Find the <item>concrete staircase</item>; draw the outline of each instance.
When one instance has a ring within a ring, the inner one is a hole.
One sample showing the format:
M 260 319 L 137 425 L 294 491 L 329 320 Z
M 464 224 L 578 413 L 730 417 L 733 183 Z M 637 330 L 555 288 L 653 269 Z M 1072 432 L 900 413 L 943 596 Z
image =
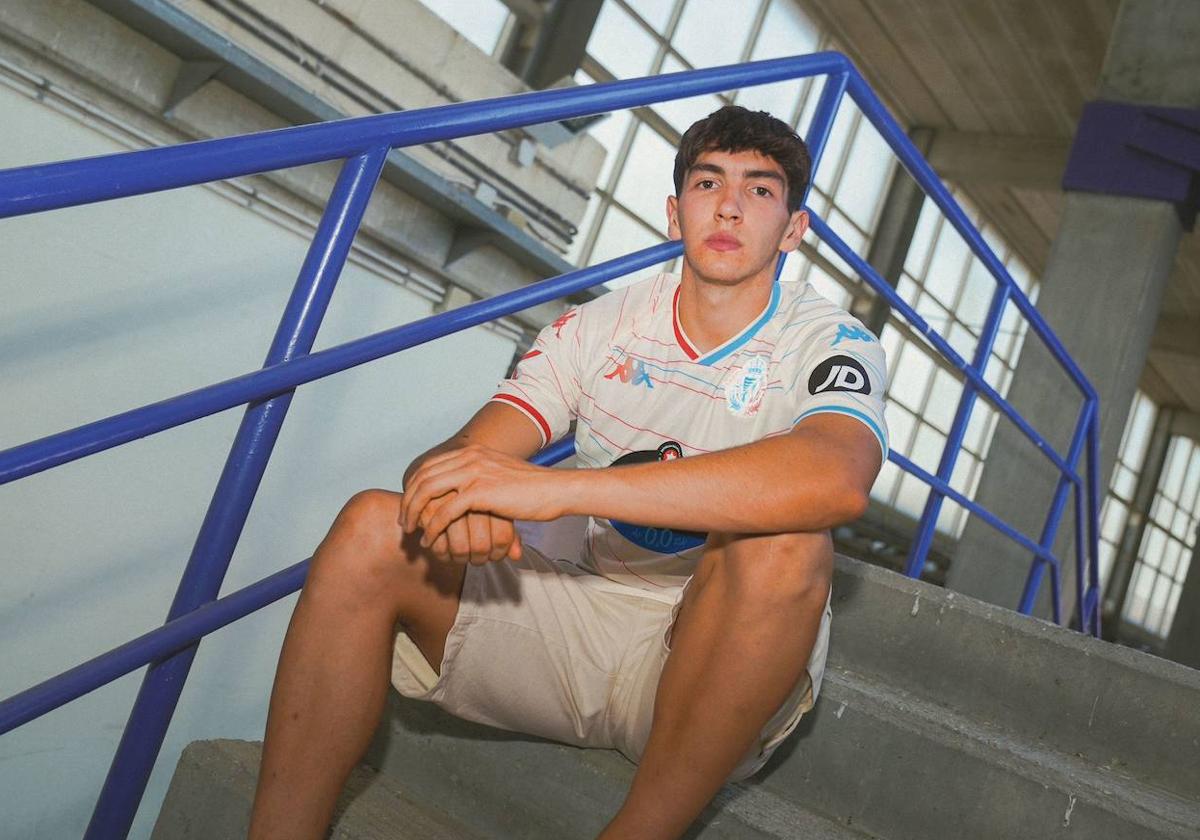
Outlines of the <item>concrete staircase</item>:
M 785 838 L 919 840 L 938 838 L 1200 838 L 1200 672 L 1093 639 L 846 558 L 839 558 L 834 593 L 834 632 L 826 680 L 818 706 L 757 778 L 725 789 L 689 834 L 690 838 Z M 594 836 L 620 803 L 634 768 L 617 754 L 551 744 L 452 720 L 434 708 L 393 697 L 389 714 L 348 794 L 333 836 L 348 838 L 582 838 Z M 257 744 L 197 741 L 184 752 L 153 836 L 157 839 L 238 837 L 252 796 Z

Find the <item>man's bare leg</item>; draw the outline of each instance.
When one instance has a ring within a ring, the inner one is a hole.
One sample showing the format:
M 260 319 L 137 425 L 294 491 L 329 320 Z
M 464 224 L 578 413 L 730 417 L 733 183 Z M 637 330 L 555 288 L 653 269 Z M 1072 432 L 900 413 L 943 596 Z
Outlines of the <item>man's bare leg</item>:
M 672 634 L 671 651 L 659 682 L 651 731 L 643 757 L 623 807 L 600 836 L 604 840 L 664 840 L 679 837 L 702 811 L 754 742 L 763 727 L 791 693 L 802 674 L 815 643 L 832 576 L 832 548 L 828 533 L 729 537 L 711 539 L 685 597 Z
M 406 539 L 397 523 L 401 495 L 384 491 L 367 491 L 350 499 L 317 551 L 285 639 L 270 704 L 264 750 L 250 831 L 254 840 L 323 838 L 347 775 L 365 751 L 382 715 L 388 688 L 395 628 L 399 621 L 435 669 L 439 669 L 447 634 L 456 616 L 465 566 L 436 560 L 413 539 Z

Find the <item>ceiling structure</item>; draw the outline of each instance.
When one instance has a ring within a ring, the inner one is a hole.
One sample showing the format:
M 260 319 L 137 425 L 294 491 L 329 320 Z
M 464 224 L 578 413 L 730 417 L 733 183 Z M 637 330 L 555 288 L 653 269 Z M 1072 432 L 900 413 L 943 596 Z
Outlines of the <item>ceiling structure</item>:
M 943 178 L 961 187 L 1041 277 L 1063 210 L 1064 196 L 1060 185 L 1075 128 L 1086 102 L 1094 98 L 1120 0 L 1075 0 L 1049 3 L 1035 0 L 807 0 L 813 10 L 904 125 L 932 130 L 932 143 L 926 157 Z M 1200 415 L 1200 237 L 1185 235 L 1171 276 L 1141 387 L 1159 404 L 1177 406 Z

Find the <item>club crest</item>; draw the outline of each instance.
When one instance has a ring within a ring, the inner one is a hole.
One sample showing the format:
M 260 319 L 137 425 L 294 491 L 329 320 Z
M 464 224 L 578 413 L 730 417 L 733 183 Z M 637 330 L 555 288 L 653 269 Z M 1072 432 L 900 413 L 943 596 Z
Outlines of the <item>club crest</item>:
M 765 356 L 753 356 L 745 364 L 742 370 L 726 385 L 726 396 L 728 411 L 737 416 L 752 416 L 757 412 L 762 402 L 766 377 L 770 359 Z

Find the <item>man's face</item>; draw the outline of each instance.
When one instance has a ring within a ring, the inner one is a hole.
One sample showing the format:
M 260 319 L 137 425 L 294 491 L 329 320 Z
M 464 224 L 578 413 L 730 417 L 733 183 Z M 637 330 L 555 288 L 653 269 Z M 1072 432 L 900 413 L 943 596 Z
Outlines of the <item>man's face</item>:
M 773 273 L 778 252 L 796 249 L 807 227 L 807 214 L 802 211 L 791 213 L 787 209 L 786 176 L 777 161 L 753 151 L 730 152 L 712 151 L 702 153 L 685 175 L 679 194 L 666 199 L 671 239 L 683 239 L 686 267 L 700 279 L 732 286 L 744 280 Z

